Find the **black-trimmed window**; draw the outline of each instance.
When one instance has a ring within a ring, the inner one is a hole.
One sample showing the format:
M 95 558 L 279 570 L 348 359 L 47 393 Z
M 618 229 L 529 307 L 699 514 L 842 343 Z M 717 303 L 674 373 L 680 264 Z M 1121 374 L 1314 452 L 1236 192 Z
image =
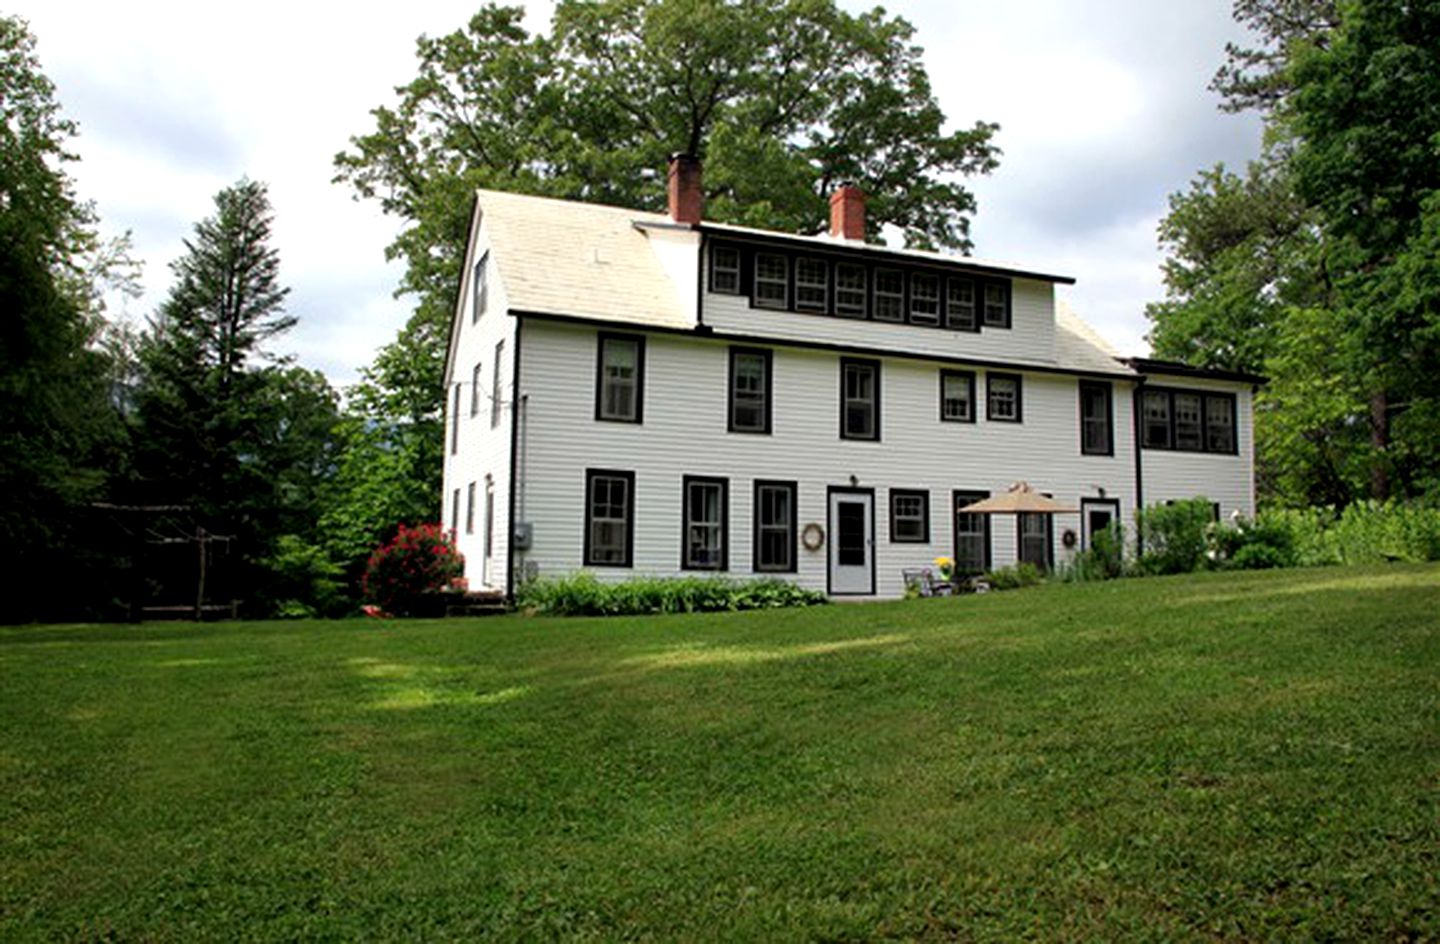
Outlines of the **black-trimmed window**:
M 771 430 L 772 354 L 769 349 L 731 347 L 729 361 L 728 431 L 741 433 L 769 434 Z
M 845 317 L 865 318 L 867 314 L 867 269 L 862 265 L 839 262 L 836 266 L 835 314 Z
M 880 365 L 878 361 L 847 358 L 840 358 L 840 396 L 841 402 L 840 433 L 841 439 L 880 440 Z
M 945 369 L 940 370 L 940 419 L 944 422 L 974 423 L 976 414 L 975 409 L 975 377 L 974 372 Z
M 643 388 L 645 341 L 644 336 L 603 333 L 598 334 L 596 397 L 595 416 L 597 420 L 636 423 L 643 422 Z
M 468 535 L 474 533 L 475 516 L 476 506 L 476 482 L 468 482 L 467 493 L 465 533 Z
M 483 381 L 482 364 L 477 361 L 472 370 L 471 394 L 470 403 L 470 416 L 474 417 L 478 415 L 480 407 L 482 385 Z
M 712 244 L 710 252 L 710 290 L 716 293 L 737 295 L 741 293 L 741 251 L 733 246 Z
M 892 543 L 929 543 L 929 492 L 924 490 L 900 489 L 890 489 L 890 538 Z
M 758 307 L 778 309 L 785 309 L 789 307 L 789 257 L 780 253 L 756 252 L 754 260 L 754 276 L 753 303 Z
M 828 264 L 823 260 L 810 257 L 798 257 L 795 261 L 795 310 L 811 313 L 826 313 L 829 309 L 828 286 Z
M 460 516 L 460 508 L 461 494 L 460 490 L 457 486 L 452 493 L 452 501 L 450 529 L 452 538 L 458 533 Z
M 1208 394 L 1205 403 L 1205 432 L 1207 451 L 1223 453 L 1237 453 L 1235 430 L 1236 420 L 1236 398 L 1230 395 Z
M 452 455 L 458 453 L 458 445 L 460 425 L 461 384 L 457 383 L 454 386 L 451 413 L 451 420 L 452 430 L 450 451 Z
M 635 476 L 634 471 L 586 469 L 584 561 L 586 566 L 603 566 L 632 567 L 633 551 L 634 492 Z
M 501 416 L 503 400 L 502 369 L 505 342 L 503 339 L 496 344 L 492 369 L 491 413 L 490 420 L 492 429 L 499 425 Z
M 682 481 L 683 523 L 682 568 L 688 570 L 726 570 L 728 563 L 728 479 L 697 476 L 684 476 Z
M 947 279 L 946 318 L 946 326 L 953 329 L 972 331 L 977 330 L 975 284 L 973 279 L 952 277 Z
M 929 326 L 938 326 L 940 322 L 940 278 L 934 274 L 915 272 L 910 276 L 910 301 L 909 318 L 912 323 Z
M 488 249 L 477 262 L 474 268 L 473 277 L 472 323 L 477 322 L 486 309 L 488 298 L 488 290 L 487 281 L 489 253 Z
M 1204 443 L 1203 422 L 1203 397 L 1200 393 L 1184 392 L 1173 392 L 1171 406 L 1174 434 L 1174 446 L 1179 451 L 1202 451 Z
M 1081 439 L 1081 454 L 1110 456 L 1114 454 L 1113 432 L 1112 385 L 1107 382 L 1081 380 L 1079 384 Z
M 1235 394 L 1187 389 L 1146 386 L 1140 393 L 1141 425 L 1141 443 L 1143 448 L 1236 455 L 1237 451 L 1236 431 L 1238 402 Z
M 1046 572 L 1053 568 L 1052 516 L 1046 513 L 1021 513 L 1016 516 L 1018 539 L 1018 558 L 1020 562 L 1030 563 Z
M 1021 423 L 1023 418 L 1021 376 L 1016 374 L 1008 374 L 987 372 L 987 420 L 994 422 Z
M 1169 395 L 1167 391 L 1148 389 L 1142 392 L 1142 443 L 1145 448 L 1167 449 L 1171 448 L 1170 422 L 1171 416 Z
M 991 545 L 990 514 L 962 513 L 958 510 L 989 497 L 989 491 L 954 491 L 953 499 L 955 538 L 955 573 L 962 576 L 974 576 L 986 573 L 991 569 Z
M 797 483 L 792 481 L 756 480 L 754 484 L 753 531 L 753 569 L 758 572 L 796 572 Z
M 879 268 L 874 271 L 874 301 L 873 316 L 875 320 L 891 322 L 902 322 L 904 318 L 904 274 L 902 270 Z
M 991 281 L 984 283 L 983 300 L 983 324 L 988 327 L 1011 328 L 1010 308 L 1010 286 L 1008 282 Z
M 494 489 L 493 482 L 487 480 L 485 499 L 484 540 L 484 554 L 486 558 L 493 557 L 494 541 Z

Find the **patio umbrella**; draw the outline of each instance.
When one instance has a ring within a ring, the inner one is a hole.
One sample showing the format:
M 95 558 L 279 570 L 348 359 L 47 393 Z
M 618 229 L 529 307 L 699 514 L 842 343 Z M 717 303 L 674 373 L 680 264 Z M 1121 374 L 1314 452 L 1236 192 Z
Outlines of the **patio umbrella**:
M 1033 490 L 1028 483 L 1023 481 L 1014 483 L 1005 493 L 987 498 L 958 509 L 956 513 L 975 514 L 1008 514 L 1031 513 L 1050 514 L 1079 512 L 1077 508 L 1067 507 Z

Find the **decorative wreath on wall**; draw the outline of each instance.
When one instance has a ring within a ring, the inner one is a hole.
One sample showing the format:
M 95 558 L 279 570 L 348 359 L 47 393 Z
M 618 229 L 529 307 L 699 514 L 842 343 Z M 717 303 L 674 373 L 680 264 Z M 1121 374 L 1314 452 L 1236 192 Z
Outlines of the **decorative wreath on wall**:
M 803 546 L 808 550 L 813 551 L 819 550 L 823 546 L 825 538 L 824 530 L 820 524 L 813 522 L 807 524 L 802 531 L 801 538 Z
M 1078 538 L 1074 529 L 1066 528 L 1062 534 L 1062 543 L 1065 548 L 1072 549 L 1076 546 Z

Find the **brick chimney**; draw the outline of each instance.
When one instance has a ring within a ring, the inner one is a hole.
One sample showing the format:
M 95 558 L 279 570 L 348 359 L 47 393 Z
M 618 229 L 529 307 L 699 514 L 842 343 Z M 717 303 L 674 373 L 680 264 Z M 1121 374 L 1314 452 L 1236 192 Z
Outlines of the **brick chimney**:
M 846 183 L 841 185 L 830 196 L 830 226 L 829 233 L 832 237 L 861 242 L 865 241 L 865 212 L 866 194 L 854 185 Z
M 696 224 L 702 221 L 703 198 L 701 164 L 696 156 L 678 151 L 669 158 L 668 173 L 668 200 L 670 217 L 677 223 Z

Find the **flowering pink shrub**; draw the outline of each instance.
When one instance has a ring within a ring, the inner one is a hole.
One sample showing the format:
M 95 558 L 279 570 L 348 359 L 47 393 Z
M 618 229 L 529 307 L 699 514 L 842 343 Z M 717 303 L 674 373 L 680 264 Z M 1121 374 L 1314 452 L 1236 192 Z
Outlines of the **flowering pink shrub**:
M 447 589 L 463 589 L 463 558 L 455 548 L 448 532 L 438 524 L 425 524 L 411 529 L 402 524 L 394 538 L 374 551 L 369 558 L 362 580 L 362 595 L 366 601 L 377 605 L 384 611 L 398 615 L 415 615 L 424 610 L 425 594 Z

